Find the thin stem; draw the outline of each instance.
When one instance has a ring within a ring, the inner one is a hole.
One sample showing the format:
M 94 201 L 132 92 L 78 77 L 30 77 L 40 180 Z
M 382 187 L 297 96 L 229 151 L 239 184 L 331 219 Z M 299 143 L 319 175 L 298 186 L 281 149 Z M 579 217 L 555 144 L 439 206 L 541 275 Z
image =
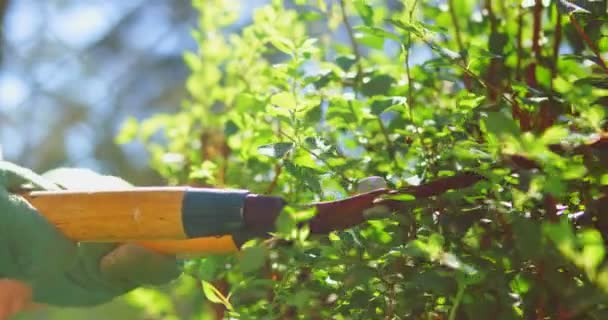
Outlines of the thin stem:
M 492 0 L 486 0 L 485 3 L 485 8 L 487 11 L 488 18 L 490 23 L 491 31 L 492 33 L 496 33 L 498 30 L 498 20 L 495 14 L 493 9 Z
M 468 66 L 467 57 L 463 53 L 464 51 L 464 47 L 462 39 L 460 26 L 459 24 L 457 15 L 455 9 L 454 0 L 449 0 L 449 10 L 453 26 L 454 26 L 454 30 L 459 53 L 462 54 L 464 64 Z M 467 90 L 471 90 L 471 85 L 467 75 L 465 73 L 464 77 L 463 82 Z M 411 15 L 410 18 L 411 20 Z
M 489 59 L 489 64 L 484 75 L 485 82 L 494 86 L 487 86 L 487 96 L 490 103 L 494 104 L 504 90 L 504 86 L 501 85 L 501 79 L 497 76 L 497 72 L 504 66 L 504 58 L 496 56 Z M 491 31 L 490 36 L 499 35 L 498 26 L 499 28 L 499 21 L 495 13 L 492 0 L 485 0 L 485 8 Z
M 354 36 L 353 30 L 351 25 L 348 19 L 348 16 L 346 10 L 346 6 L 344 0 L 339 0 L 339 4 L 340 6 L 343 23 L 344 23 L 355 58 L 357 70 L 356 81 L 356 88 L 358 87 L 363 73 L 362 71 L 361 56 L 360 52 L 359 47 Z
M 556 78 L 558 69 L 559 51 L 561 45 L 562 35 L 562 15 L 560 11 L 556 9 L 557 13 L 555 30 L 555 34 L 553 48 L 553 53 L 551 69 L 551 80 L 550 84 L 552 90 L 554 85 L 554 79 Z
M 454 304 L 450 311 L 448 318 L 448 320 L 456 320 L 457 312 L 460 304 L 464 295 L 465 290 L 466 286 L 464 285 L 459 285 L 458 291 L 454 299 Z
M 389 137 L 388 132 L 382 121 L 382 119 L 378 115 L 377 120 L 378 122 L 382 133 L 387 145 L 387 150 L 389 154 L 389 156 L 393 159 L 395 158 L 395 154 L 396 152 L 394 146 Z
M 407 45 L 404 49 L 405 55 L 405 62 L 406 74 L 408 82 L 408 95 L 409 115 L 411 120 L 413 121 L 413 116 L 412 111 L 414 104 L 412 84 L 412 79 L 410 67 L 409 62 L 412 39 L 412 35 L 410 31 L 407 38 Z M 409 22 L 411 23 L 413 19 L 413 15 L 417 4 L 417 0 L 415 0 L 412 5 L 409 12 Z
M 541 57 L 540 37 L 542 26 L 542 10 L 543 6 L 542 4 L 542 0 L 536 0 L 533 12 L 534 19 L 533 20 L 533 30 L 532 49 L 538 62 Z
M 522 39 L 523 25 L 523 17 L 524 15 L 520 5 L 519 7 L 518 5 L 518 16 L 517 20 L 518 22 L 517 37 L 516 35 L 517 41 L 517 52 L 516 75 L 516 80 L 520 81 L 521 79 L 521 68 L 523 56 L 523 43 Z
M 412 33 L 408 34 L 408 46 L 403 48 L 405 52 L 405 63 L 406 73 L 408 84 L 408 96 L 407 100 L 408 106 L 408 111 L 410 119 L 413 123 L 413 114 L 412 110 L 414 105 L 413 90 L 411 71 L 410 69 L 409 62 L 411 42 L 411 34 Z
M 391 283 L 389 285 L 389 291 L 387 299 L 388 299 L 387 304 L 387 309 L 385 319 L 387 320 L 391 320 L 394 318 L 395 312 L 395 285 Z
M 412 35 L 410 31 L 407 36 L 407 46 L 402 45 L 402 49 L 405 55 L 404 60 L 406 74 L 408 86 L 408 95 L 407 99 L 408 115 L 411 121 L 414 126 L 415 134 L 420 143 L 422 150 L 422 154 L 429 164 L 430 162 L 430 156 L 431 152 L 424 143 L 421 133 L 418 131 L 418 127 L 415 124 L 413 114 L 413 110 L 415 103 L 413 93 L 413 79 L 411 74 L 411 70 L 409 62 L 411 51 Z M 413 15 L 417 4 L 417 0 L 415 0 L 412 5 L 408 13 L 409 15 L 409 22 L 411 23 L 413 20 Z
M 460 27 L 455 10 L 454 5 L 454 0 L 449 0 L 449 10 L 453 26 L 454 26 L 454 30 L 459 51 L 462 52 L 464 51 L 464 48 L 461 35 Z
M 274 190 L 276 187 L 278 183 L 278 181 L 282 171 L 282 167 L 278 162 L 275 164 L 274 171 L 275 175 L 273 179 L 267 188 L 266 193 L 267 194 L 271 194 Z
M 582 27 L 580 25 L 574 15 L 575 14 L 571 14 L 569 17 L 572 24 L 578 33 L 582 38 L 589 48 L 592 50 L 596 57 L 600 66 L 601 66 L 606 73 L 608 73 L 608 68 L 598 49 L 597 48 L 593 43 Z

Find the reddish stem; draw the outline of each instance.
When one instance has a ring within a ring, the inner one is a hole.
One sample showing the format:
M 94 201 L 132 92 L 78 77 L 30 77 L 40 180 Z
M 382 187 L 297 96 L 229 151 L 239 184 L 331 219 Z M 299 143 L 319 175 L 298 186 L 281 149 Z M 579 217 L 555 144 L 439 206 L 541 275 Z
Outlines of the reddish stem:
M 523 21 L 523 15 L 524 15 L 520 7 L 519 11 L 518 12 L 518 18 L 517 41 L 517 55 L 516 76 L 516 80 L 521 80 L 521 67 L 523 56 L 523 45 L 522 41 Z
M 533 12 L 534 19 L 533 20 L 533 31 L 532 48 L 535 55 L 536 60 L 540 59 L 541 57 L 540 37 L 542 26 L 542 0 L 536 0 Z
M 266 194 L 271 194 L 274 190 L 276 187 L 278 183 L 278 180 L 282 171 L 282 166 L 278 163 L 277 162 L 274 169 L 275 175 L 273 179 L 269 185 L 266 191 Z
M 582 38 L 589 48 L 592 50 L 596 57 L 598 61 L 597 61 L 604 71 L 604 72 L 608 73 L 608 68 L 599 51 L 595 45 L 593 43 L 582 27 L 580 25 L 574 15 L 572 15 L 574 14 L 570 15 L 570 20 L 572 24 L 578 33 Z
M 544 196 L 543 203 L 543 204 L 546 214 L 551 222 L 557 222 L 558 219 L 557 214 L 557 210 L 556 208 L 557 202 L 554 196 L 548 194 Z

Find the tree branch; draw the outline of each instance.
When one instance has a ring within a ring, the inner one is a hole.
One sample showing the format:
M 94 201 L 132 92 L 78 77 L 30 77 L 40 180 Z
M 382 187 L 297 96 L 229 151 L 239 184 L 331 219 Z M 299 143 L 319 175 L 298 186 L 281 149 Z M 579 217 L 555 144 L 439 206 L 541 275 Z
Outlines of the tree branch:
M 569 17 L 572 24 L 576 30 L 579 35 L 581 36 L 583 40 L 587 45 L 593 52 L 595 55 L 597 59 L 597 63 L 601 66 L 604 71 L 604 72 L 608 73 L 608 68 L 598 49 L 593 43 L 582 27 L 580 25 L 574 15 L 575 14 L 571 14 Z

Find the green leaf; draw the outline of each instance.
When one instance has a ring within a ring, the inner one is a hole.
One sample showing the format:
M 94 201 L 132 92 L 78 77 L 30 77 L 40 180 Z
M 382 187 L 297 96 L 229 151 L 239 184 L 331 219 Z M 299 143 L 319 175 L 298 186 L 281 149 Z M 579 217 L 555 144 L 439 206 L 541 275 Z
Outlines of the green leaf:
M 300 16 L 300 17 L 303 21 L 312 22 L 318 21 L 323 19 L 325 16 L 323 13 L 314 11 L 305 11 L 303 12 L 299 12 Z
M 559 126 L 555 126 L 548 128 L 543 134 L 541 138 L 542 143 L 546 145 L 554 144 L 562 142 L 569 134 L 569 130 L 567 128 Z
M 486 275 L 477 271 L 474 267 L 469 264 L 465 263 L 453 253 L 446 252 L 440 255 L 439 262 L 443 265 L 448 267 L 463 272 L 457 274 L 460 282 L 467 285 L 473 285 L 478 283 L 483 280 Z
M 374 115 L 379 115 L 389 108 L 393 106 L 397 103 L 393 98 L 386 98 L 388 99 L 384 99 L 374 100 L 371 105 L 371 113 Z
M 588 85 L 595 86 L 593 87 L 604 89 L 608 89 L 608 77 L 589 77 L 587 78 L 583 78 L 575 81 L 574 84 L 575 86 Z
M 270 102 L 273 104 L 286 109 L 295 109 L 296 107 L 296 102 L 295 98 L 292 93 L 286 92 L 281 92 L 272 96 Z
M 576 260 L 578 256 L 576 252 L 576 240 L 575 235 L 570 225 L 566 219 L 561 219 L 559 223 L 543 223 L 543 229 L 544 233 L 556 246 L 561 253 L 566 257 L 572 260 Z
M 358 121 L 357 109 L 350 106 L 354 103 L 352 101 L 348 101 L 342 97 L 336 97 L 330 101 L 327 111 L 326 117 L 328 121 L 337 127 L 347 126 L 350 124 L 357 123 Z
M 171 122 L 171 116 L 164 114 L 158 114 L 142 122 L 139 131 L 139 136 L 142 141 L 147 141 L 156 133 L 169 123 Z
M 302 184 L 312 191 L 318 194 L 322 193 L 321 187 L 317 171 L 312 168 L 300 165 L 295 164 L 290 161 L 285 161 L 284 166 L 285 169 L 298 180 L 298 182 Z
M 366 4 L 366 1 L 362 0 L 355 0 L 354 3 L 356 9 L 359 15 L 367 26 L 372 26 L 373 24 L 373 15 L 374 13 L 372 8 L 370 5 Z
M 516 250 L 526 259 L 533 259 L 542 254 L 543 250 L 541 234 L 541 228 L 539 224 L 533 222 L 529 219 L 517 218 L 513 222 L 513 226 L 514 234 L 519 235 L 514 238 Z
M 392 85 L 395 81 L 395 79 L 388 75 L 384 74 L 379 74 L 381 75 L 376 75 L 368 79 L 364 79 L 363 84 L 361 90 L 364 95 L 368 96 L 383 95 L 387 95 Z
M 583 177 L 588 172 L 586 166 L 582 164 L 572 164 L 568 166 L 562 171 L 562 175 L 563 179 L 568 180 L 579 179 Z
M 509 116 L 508 116 L 503 112 L 488 112 L 484 118 L 482 118 L 482 121 L 485 125 L 485 130 L 488 132 L 500 137 L 505 135 L 518 136 L 519 131 L 519 127 L 515 121 Z
M 352 55 L 347 55 L 349 56 L 338 56 L 336 59 L 336 64 L 344 71 L 348 71 L 356 62 L 356 57 Z
M 275 223 L 277 230 L 280 234 L 287 235 L 291 234 L 297 227 L 297 223 L 292 215 L 292 211 L 291 208 L 286 208 L 286 210 L 283 210 L 278 217 Z
M 598 230 L 592 229 L 588 229 L 583 231 L 578 234 L 579 240 L 582 246 L 582 252 L 581 256 L 582 262 L 584 268 L 588 274 L 595 274 L 596 269 L 604 259 L 605 255 L 605 245 L 601 234 Z
M 190 179 L 200 179 L 210 184 L 215 184 L 215 176 L 218 167 L 216 163 L 206 160 L 199 165 L 192 167 L 189 176 Z
M 464 97 L 458 100 L 458 106 L 460 107 L 464 107 L 468 109 L 472 109 L 480 106 L 482 102 L 486 100 L 486 96 L 481 95 L 481 96 L 473 94 L 474 93 L 467 93 Z
M 427 256 L 430 260 L 434 261 L 440 258 L 443 252 L 443 247 L 445 239 L 441 234 L 437 233 L 433 233 L 425 241 L 418 244 L 419 248 L 423 250 L 428 256 Z
M 217 277 L 217 273 L 221 270 L 222 267 L 225 262 L 225 257 L 221 256 L 210 256 L 199 260 L 198 262 L 195 276 L 199 278 L 200 280 L 211 281 Z
M 257 271 L 263 267 L 266 264 L 267 250 L 264 246 L 252 246 L 244 249 L 240 257 L 240 267 L 243 272 L 248 273 L 252 273 Z
M 588 120 L 589 121 L 589 125 L 598 130 L 602 130 L 601 129 L 603 123 L 606 119 L 606 112 L 605 108 L 598 106 L 591 106 L 585 110 L 581 113 L 582 117 Z
M 509 40 L 508 36 L 504 33 L 500 33 L 496 32 L 497 33 L 493 33 L 490 35 L 489 44 L 490 52 L 497 55 L 501 55 L 504 53 L 504 49 Z
M 524 277 L 521 273 L 518 273 L 513 279 L 510 284 L 511 288 L 514 292 L 519 294 L 522 295 L 528 292 L 531 287 L 531 284 L 529 280 Z
M 384 38 L 380 36 L 373 34 L 362 32 L 356 32 L 355 35 L 355 39 L 360 43 L 368 47 L 373 48 L 378 50 L 382 50 L 384 47 Z
M 229 310 L 233 310 L 233 307 L 226 297 L 216 288 L 210 283 L 206 281 L 202 280 L 201 282 L 202 284 L 203 292 L 206 298 L 211 302 L 221 304 Z
M 239 127 L 238 126 L 234 121 L 230 120 L 229 120 L 225 123 L 224 128 L 224 133 L 226 136 L 230 136 L 235 134 L 239 131 Z
M 172 297 L 168 294 L 152 288 L 139 287 L 125 296 L 125 300 L 131 305 L 141 308 L 149 315 L 153 317 L 163 317 L 168 314 L 173 314 L 175 311 L 175 306 Z
M 235 96 L 235 98 L 233 102 L 234 107 L 241 110 L 252 110 L 263 104 L 251 94 L 247 93 L 240 93 Z
M 417 198 L 413 195 L 409 194 L 399 194 L 397 195 L 393 195 L 386 197 L 388 199 L 400 201 L 413 201 Z
M 353 29 L 368 36 L 380 39 L 382 39 L 382 43 L 383 43 L 385 38 L 390 39 L 398 43 L 402 42 L 401 41 L 401 38 L 397 35 L 390 32 L 384 29 L 376 27 L 371 26 L 359 25 L 361 26 L 357 26 Z M 381 46 L 380 48 L 377 49 L 381 49 Z
M 139 126 L 138 125 L 138 120 L 133 117 L 129 117 L 123 124 L 119 134 L 115 139 L 116 144 L 124 144 L 132 141 L 137 135 Z
M 294 53 L 295 49 L 295 45 L 293 41 L 291 39 L 276 35 L 272 36 L 269 40 L 273 46 L 284 53 L 292 55 Z
M 292 217 L 296 223 L 298 223 L 306 221 L 311 219 L 316 215 L 316 211 L 313 207 L 309 209 L 305 210 L 299 210 L 292 213 Z
M 295 144 L 291 142 L 281 142 L 259 146 L 257 150 L 260 154 L 271 157 L 276 158 L 282 158 L 289 152 L 294 149 Z
M 201 58 L 201 57 L 192 52 L 185 52 L 184 55 L 184 60 L 186 64 L 192 71 L 196 71 L 201 70 L 201 69 L 203 65 Z

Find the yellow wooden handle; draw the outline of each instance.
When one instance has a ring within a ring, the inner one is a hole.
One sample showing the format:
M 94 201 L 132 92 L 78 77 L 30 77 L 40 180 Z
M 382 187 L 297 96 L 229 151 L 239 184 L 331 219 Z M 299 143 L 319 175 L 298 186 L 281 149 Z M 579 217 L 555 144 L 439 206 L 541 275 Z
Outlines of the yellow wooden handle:
M 180 258 L 192 258 L 216 254 L 223 254 L 237 252 L 239 249 L 232 236 L 228 235 L 227 236 L 215 237 L 206 237 L 181 240 L 160 240 L 140 241 L 134 242 L 137 244 L 157 252 L 170 255 L 175 255 Z
M 88 192 L 79 191 L 75 192 L 66 191 L 52 192 L 41 191 L 23 195 L 26 200 L 41 213 L 66 236 L 77 241 L 113 242 L 137 239 L 187 239 L 182 223 L 181 204 L 185 190 L 181 188 L 137 188 L 130 190 L 102 191 Z
M 245 193 L 239 192 L 181 187 L 143 187 L 121 190 L 97 191 L 44 191 L 21 194 L 25 199 L 63 233 L 68 237 L 76 241 L 103 242 L 134 242 L 162 253 L 184 256 L 225 253 L 237 251 L 238 247 L 225 225 L 226 221 L 234 225 L 234 212 L 242 214 L 243 209 L 240 201 Z M 233 218 L 226 220 L 231 214 Z

